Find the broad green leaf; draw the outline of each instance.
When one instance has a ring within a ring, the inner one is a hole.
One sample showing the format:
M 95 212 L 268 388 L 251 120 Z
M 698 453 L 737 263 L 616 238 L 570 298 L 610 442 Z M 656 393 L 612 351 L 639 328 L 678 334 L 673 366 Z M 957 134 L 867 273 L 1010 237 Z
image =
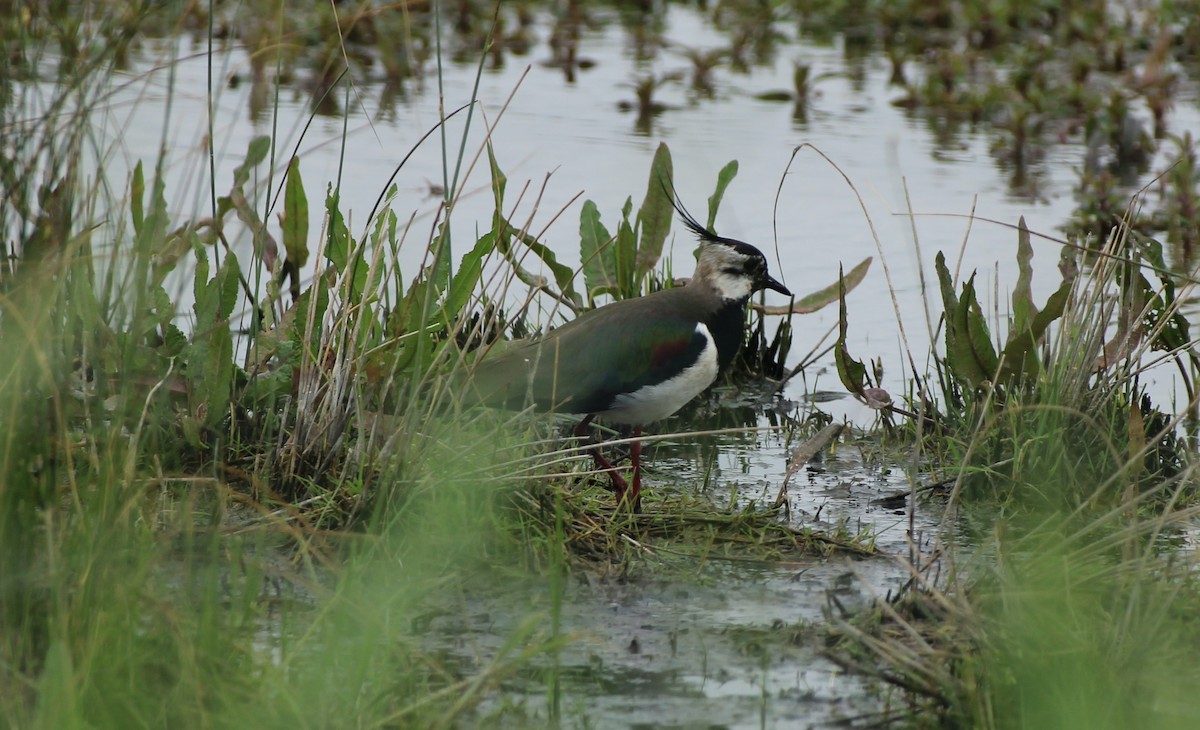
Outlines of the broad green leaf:
M 163 287 L 159 285 L 155 285 L 150 290 L 148 297 L 150 305 L 153 311 L 154 326 L 161 327 L 171 323 L 175 314 L 175 307 L 169 295 Z
M 999 381 L 1004 382 L 1020 381 L 1036 375 L 1040 369 L 1040 359 L 1038 355 L 1038 341 L 1030 329 L 1023 333 L 1010 332 L 1010 336 L 1002 352 L 1002 364 Z
M 1030 331 L 1035 338 L 1039 339 L 1044 335 L 1050 324 L 1061 317 L 1064 313 L 1066 304 L 1069 299 L 1072 287 L 1071 282 L 1063 282 L 1059 289 L 1052 294 L 1034 318 Z
M 236 304 L 241 272 L 236 257 L 231 252 L 225 259 L 212 280 L 207 280 L 208 264 L 202 248 L 197 248 L 197 263 L 194 287 L 197 295 L 193 307 L 196 319 L 192 343 L 187 349 L 187 374 L 193 395 L 205 409 L 205 425 L 214 426 L 225 416 L 232 391 L 234 370 L 232 333 L 229 318 Z
M 1025 331 L 1010 337 L 1003 351 L 1004 365 L 1001 374 L 1004 380 L 1018 379 L 1034 375 L 1040 367 L 1037 350 L 1050 324 L 1062 316 L 1072 288 L 1071 281 L 1064 281 L 1060 286 L 1048 299 L 1040 311 L 1035 314 L 1029 326 Z
M 234 172 L 234 183 L 228 196 L 219 199 L 218 206 L 221 218 L 230 210 L 234 211 L 239 219 L 250 230 L 255 251 L 264 267 L 273 274 L 276 272 L 278 257 L 278 245 L 257 212 L 246 197 L 245 186 L 249 179 L 249 172 L 265 158 L 270 149 L 270 137 L 260 136 L 251 141 L 245 161 Z
M 196 336 L 203 337 L 212 328 L 218 326 L 227 319 L 236 301 L 238 280 L 237 276 L 236 259 L 231 253 L 210 281 L 208 277 L 209 266 L 207 260 L 198 256 L 194 285 L 195 300 L 193 306 L 193 310 L 196 320 Z
M 459 314 L 470 298 L 481 276 L 485 257 L 496 248 L 495 242 L 496 236 L 495 231 L 490 231 L 479 238 L 473 249 L 464 256 L 452 281 L 444 307 L 444 315 L 447 322 L 452 322 Z
M 318 351 L 322 330 L 321 324 L 324 320 L 330 301 L 329 287 L 325 284 L 324 279 L 319 279 L 304 291 L 294 305 L 295 318 L 292 338 L 301 353 L 306 353 L 311 356 Z M 315 295 L 316 301 L 311 300 Z
M 940 250 L 935 257 L 935 267 L 939 282 L 939 286 L 943 301 L 943 307 L 948 318 L 950 313 L 957 310 L 958 306 L 958 299 L 954 291 L 952 280 L 945 262 L 945 256 Z
M 221 221 L 234 207 L 232 200 L 229 196 L 219 196 L 217 199 L 217 211 L 216 218 Z M 215 243 L 216 238 L 214 237 L 214 238 L 205 242 L 209 243 Z
M 202 365 L 203 376 L 200 380 L 197 394 L 206 408 L 205 424 L 211 427 L 220 423 L 228 410 L 232 390 L 234 370 L 232 334 L 228 326 L 213 328 L 209 334 Z
M 274 238 L 270 234 L 255 210 L 246 198 L 241 188 L 235 188 L 231 192 L 229 197 L 239 220 L 243 222 L 251 232 L 255 251 L 263 265 L 270 272 L 275 273 L 278 257 L 278 247 Z
M 149 202 L 150 206 L 149 211 L 143 211 L 141 224 L 136 233 L 136 250 L 149 259 L 153 256 L 161 253 L 162 243 L 167 237 L 169 218 L 165 195 L 165 184 L 161 172 L 156 175 L 152 185 Z
M 1162 245 L 1158 240 L 1151 238 L 1139 238 L 1143 256 L 1148 260 L 1151 265 L 1161 272 L 1166 272 L 1170 270 L 1164 257 Z M 1167 283 L 1174 287 L 1173 282 L 1169 278 L 1163 283 Z
M 162 284 L 176 267 L 179 261 L 192 252 L 195 246 L 203 244 L 198 233 L 194 227 L 188 226 L 166 234 L 164 239 L 160 243 L 151 262 L 152 271 L 148 286 L 157 286 Z
M 236 305 L 240 278 L 240 269 L 236 256 L 230 251 L 223 261 L 217 275 L 218 287 L 217 296 L 219 297 L 217 314 L 219 318 L 226 320 L 230 318 Z
M 495 157 L 493 148 L 490 139 L 486 146 L 488 157 L 492 181 L 492 187 L 495 207 L 494 209 L 497 214 L 503 214 L 503 203 L 507 180 L 506 176 L 501 170 Z
M 501 216 L 500 220 L 509 234 L 530 249 L 550 270 L 560 293 L 567 299 L 571 308 L 577 312 L 582 305 L 582 300 L 574 288 L 573 280 L 574 272 L 571 268 L 559 263 L 553 251 L 530 235 L 513 226 Z M 496 245 L 511 263 L 515 263 L 517 259 L 511 250 L 509 235 L 502 234 L 497 236 Z
M 348 284 L 344 295 L 352 302 L 367 285 L 368 266 L 363 259 L 363 246 L 356 246 L 339 207 L 340 197 L 331 184 L 325 196 L 325 209 L 328 214 L 328 231 L 326 235 L 325 256 Z
M 111 342 L 113 335 L 109 322 L 107 309 L 100 305 L 97 295 L 99 290 L 91 272 L 87 270 L 90 266 L 90 262 L 76 261 L 75 266 L 80 273 L 66 278 L 64 282 L 70 299 L 73 324 L 69 325 L 71 332 L 79 327 L 79 335 L 104 343 Z M 157 311 L 159 322 L 169 327 L 176 310 L 174 303 L 168 298 L 165 306 Z M 161 289 L 156 282 L 152 288 Z
M 486 146 L 488 157 L 494 203 L 491 236 L 491 244 L 494 250 L 499 250 L 512 267 L 518 279 L 528 286 L 537 286 L 531 282 L 535 276 L 524 269 L 513 254 L 511 247 L 512 232 L 508 223 L 503 216 L 504 206 L 504 198 L 507 182 L 506 174 L 501 170 L 495 155 L 490 139 Z
M 708 217 L 706 226 L 709 231 L 713 230 L 718 209 L 728 186 L 738 172 L 739 166 L 737 160 L 731 160 L 718 173 L 717 185 L 714 194 L 708 198 Z
M 293 373 L 293 366 L 288 363 L 289 359 L 287 353 L 283 353 L 281 359 L 285 362 L 282 366 L 271 369 L 250 380 L 239 395 L 239 400 L 252 408 L 272 408 L 290 393 L 292 385 Z
M 162 334 L 163 338 L 163 352 L 168 356 L 176 356 L 183 352 L 187 344 L 187 337 L 177 326 L 172 323 L 168 323 L 163 328 Z
M 657 264 L 669 232 L 674 211 L 670 195 L 668 184 L 673 178 L 673 169 L 670 151 L 665 143 L 660 143 L 653 159 L 646 195 L 639 210 L 637 217 L 640 235 L 637 251 L 635 275 L 638 281 Z
M 1012 295 L 1013 325 L 1009 335 L 1009 340 L 1026 332 L 1038 311 L 1032 299 L 1032 267 L 1033 249 L 1031 245 L 1030 234 L 1023 215 L 1018 222 L 1018 247 L 1017 252 L 1018 278 Z
M 204 296 L 209 276 L 209 264 L 207 255 L 202 247 L 196 246 L 194 250 L 196 261 L 194 266 L 193 281 L 193 310 L 198 313 L 195 306 L 200 303 Z
M 1047 299 L 1040 311 L 1033 303 L 1029 293 L 1028 281 L 1032 276 L 1032 249 L 1029 245 L 1029 232 L 1022 217 L 1019 231 L 1017 260 L 1022 272 L 1017 284 L 1018 294 L 1014 294 L 1014 318 L 1013 328 L 1004 347 L 1004 365 L 1000 376 L 1007 381 L 1031 377 L 1041 369 L 1038 349 L 1047 330 L 1053 322 L 1063 316 L 1075 278 L 1074 254 L 1065 247 L 1058 267 L 1063 273 L 1063 279 L 1057 290 Z M 1017 302 L 1022 296 L 1030 299 L 1023 314 L 1018 310 Z M 1017 322 L 1019 317 L 1026 317 L 1019 329 Z M 1140 304 L 1134 309 L 1141 310 Z
M 998 358 L 992 346 L 983 314 L 976 300 L 974 284 L 974 273 L 965 284 L 957 307 L 947 319 L 948 343 L 953 330 L 953 349 L 946 352 L 952 370 L 967 386 L 974 388 L 991 379 L 997 370 Z
M 1165 286 L 1162 295 L 1169 295 L 1166 299 L 1155 291 L 1144 277 L 1139 277 L 1142 281 L 1142 288 L 1147 301 L 1144 311 L 1144 326 L 1147 332 L 1158 332 L 1151 345 L 1153 350 L 1166 351 L 1187 347 L 1190 341 L 1188 320 L 1179 312 L 1174 300 L 1173 291 L 1169 294 Z
M 452 274 L 451 257 L 451 233 L 448 220 L 443 220 L 438 227 L 438 232 L 432 242 L 433 262 L 429 270 L 429 276 L 435 287 L 435 296 L 443 293 L 450 283 Z
M 1141 241 L 1142 252 L 1151 265 L 1155 267 L 1159 273 L 1158 277 L 1162 284 L 1162 295 L 1153 294 L 1150 298 L 1150 305 L 1146 311 L 1145 324 L 1148 332 L 1154 332 L 1163 318 L 1167 317 L 1159 334 L 1152 343 L 1152 349 L 1166 351 L 1186 347 L 1190 341 L 1190 326 L 1188 321 L 1176 305 L 1175 282 L 1165 261 L 1161 243 L 1154 239 L 1147 238 Z M 1142 286 L 1145 292 L 1153 293 L 1153 289 L 1142 275 Z
M 398 234 L 398 217 L 391 209 L 386 212 L 387 225 L 387 240 L 389 244 L 389 250 L 394 251 L 398 251 L 401 243 Z M 403 282 L 400 274 L 401 268 L 398 261 L 393 261 L 393 268 L 396 273 L 396 286 L 401 287 L 394 292 L 398 297 L 403 291 Z
M 632 210 L 632 198 L 628 197 L 622 209 L 622 219 L 618 226 L 614 246 L 616 254 L 616 271 L 619 290 L 618 296 L 623 299 L 635 297 L 640 294 L 640 286 L 635 275 L 637 256 L 637 246 L 636 237 L 630 221 L 630 217 Z
M 1011 333 L 1003 351 L 1003 365 L 1001 376 L 1006 382 L 1028 378 L 1039 372 L 1041 367 L 1038 349 L 1050 325 L 1063 316 L 1071 293 L 1076 274 L 1072 249 L 1064 248 L 1059 267 L 1063 274 L 1060 286 L 1047 300 L 1040 311 L 1034 306 L 1028 325 L 1021 331 Z
M 288 168 L 284 202 L 284 211 L 280 217 L 283 241 L 288 261 L 298 269 L 306 264 L 309 254 L 307 242 L 309 223 L 308 203 L 301 176 L 298 157 L 293 157 Z
M 956 315 L 959 309 L 958 299 L 953 288 L 953 282 L 945 262 L 944 252 L 938 251 L 935 260 L 935 268 L 938 278 L 943 304 L 943 316 L 945 328 L 946 347 L 945 348 L 947 364 L 952 373 L 962 381 L 967 379 L 955 365 L 955 361 L 958 356 L 958 331 L 956 325 Z
M 328 225 L 327 238 L 324 254 L 338 272 L 343 272 L 349 261 L 351 244 L 350 236 L 339 208 L 339 194 L 333 190 L 332 183 L 327 187 L 326 206 L 329 221 Z
M 235 168 L 233 188 L 242 188 L 249 180 L 251 170 L 265 160 L 271 148 L 271 138 L 266 135 L 254 137 L 249 144 L 246 156 L 242 164 Z
M 547 286 L 548 282 L 545 278 L 526 269 L 512 247 L 513 232 L 506 221 L 500 217 L 499 227 L 495 232 L 495 245 L 513 270 L 518 280 L 528 286 L 535 288 L 541 288 Z
M 967 330 L 974 356 L 986 380 L 990 380 L 996 373 L 999 366 L 999 359 L 994 347 L 985 317 L 976 299 L 972 278 L 968 283 L 970 290 L 969 303 L 966 288 L 959 306 L 964 306 L 968 330 Z
M 583 205 L 580 218 L 580 252 L 585 285 L 590 303 L 596 297 L 603 294 L 617 295 L 619 289 L 616 274 L 616 254 L 611 235 L 601 221 L 599 211 L 593 201 L 587 200 Z
M 838 300 L 839 304 L 839 333 L 835 348 L 835 360 L 839 377 L 844 387 L 853 394 L 863 397 L 866 383 L 866 369 L 862 362 L 855 359 L 850 355 L 846 346 L 846 340 L 848 328 L 848 321 L 845 294 L 844 278 L 839 266 Z
M 854 290 L 863 280 L 872 262 L 873 257 L 868 257 L 857 265 L 839 281 L 796 300 L 793 304 L 774 307 L 761 307 L 762 314 L 771 315 L 805 314 L 817 311 L 831 303 L 838 300 L 842 287 L 847 292 Z
M 403 325 L 399 331 L 390 331 L 391 336 L 406 335 L 397 349 L 396 371 L 407 371 L 420 356 L 422 362 L 429 362 L 424 353 L 432 352 L 433 347 L 431 334 L 426 331 L 426 322 L 423 317 L 424 303 L 431 286 L 428 276 L 429 266 L 412 283 L 400 307 L 401 316 L 396 318 L 402 321 Z

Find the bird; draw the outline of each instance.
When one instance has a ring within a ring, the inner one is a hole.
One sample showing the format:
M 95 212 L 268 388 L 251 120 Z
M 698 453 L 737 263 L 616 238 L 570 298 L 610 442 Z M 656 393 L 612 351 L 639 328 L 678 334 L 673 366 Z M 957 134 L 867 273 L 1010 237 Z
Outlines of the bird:
M 635 513 L 640 512 L 642 427 L 669 417 L 713 384 L 733 361 L 744 339 L 746 305 L 751 295 L 767 288 L 790 298 L 790 290 L 770 275 L 766 258 L 758 248 L 738 240 L 719 236 L 699 224 L 672 194 L 672 204 L 686 227 L 701 241 L 694 274 L 685 285 L 664 289 L 639 297 L 615 301 L 589 311 L 535 340 L 514 341 L 504 351 L 482 357 L 470 378 L 476 403 L 517 410 L 532 405 L 539 410 L 582 416 L 573 434 L 584 439 L 594 418 L 610 424 L 633 426 L 630 482 L 626 482 L 594 441 L 589 450 L 599 471 L 609 474 L 619 507 L 626 505 Z

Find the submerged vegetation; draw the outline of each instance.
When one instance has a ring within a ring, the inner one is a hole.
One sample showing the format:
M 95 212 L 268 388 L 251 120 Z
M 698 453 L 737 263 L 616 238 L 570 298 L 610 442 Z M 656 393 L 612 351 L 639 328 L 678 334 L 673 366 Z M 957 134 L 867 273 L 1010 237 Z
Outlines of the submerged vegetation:
M 912 469 L 907 512 L 945 510 L 944 535 L 929 544 L 913 533 L 905 589 L 850 612 L 831 590 L 825 627 L 780 621 L 745 650 L 768 667 L 770 640 L 788 646 L 822 632 L 828 657 L 900 688 L 903 707 L 877 720 L 943 726 L 1193 727 L 1200 711 L 1190 687 L 1199 679 L 1195 554 L 1198 358 L 1183 307 L 1193 294 L 1187 270 L 1200 225 L 1195 139 L 1172 128 L 1170 110 L 1198 59 L 1200 15 L 1186 3 L 1153 7 L 1001 3 L 699 2 L 730 44 L 717 52 L 668 42 L 668 3 L 480 2 L 289 6 L 276 2 L 160 4 L 116 1 L 0 6 L 0 228 L 4 241 L 0 300 L 0 722 L 10 727 L 391 726 L 452 727 L 475 722 L 564 725 L 563 652 L 578 640 L 562 624 L 567 580 L 697 579 L 712 561 L 770 569 L 804 558 L 877 556 L 871 529 L 850 522 L 799 528 L 782 512 L 733 492 L 726 510 L 708 495 L 712 448 L 698 459 L 701 484 L 656 486 L 656 508 L 641 516 L 615 514 L 584 457 L 545 420 L 468 408 L 454 397 L 464 369 L 500 339 L 529 336 L 603 302 L 670 286 L 686 264 L 663 257 L 672 225 L 670 148 L 657 146 L 643 196 L 610 213 L 589 199 L 579 206 L 578 270 L 514 216 L 501 149 L 482 143 L 492 212 L 466 243 L 451 222 L 469 176 L 467 137 L 446 140 L 441 121 L 413 145 L 442 143 L 437 212 L 415 267 L 400 248 L 421 235 L 400 188 L 389 179 L 365 222 L 353 216 L 338 181 L 310 181 L 274 136 L 253 137 L 227 181 L 202 170 L 207 200 L 198 212 L 171 206 L 164 158 L 137 164 L 128 180 L 111 179 L 92 124 L 109 97 L 114 70 L 131 68 L 141 46 L 187 34 L 201 47 L 244 47 L 249 78 L 232 72 L 217 83 L 252 85 L 250 117 L 265 118 L 282 89 L 307 89 L 315 116 L 346 114 L 345 82 L 382 84 L 381 112 L 440 76 L 442 62 L 474 64 L 476 77 L 534 48 L 537 19 L 549 17 L 551 59 L 571 84 L 589 69 L 587 29 L 616 22 L 629 34 L 639 132 L 673 112 L 654 93 L 689 82 L 689 103 L 705 104 L 727 75 L 776 61 L 792 37 L 842 45 L 851 76 L 873 52 L 889 59 L 897 103 L 925 121 L 943 146 L 964 128 L 986 126 L 1015 194 L 1038 198 L 1049 147 L 1071 141 L 1086 148 L 1054 292 L 1034 301 L 1031 231 L 1014 225 L 1018 279 L 1008 298 L 1012 315 L 986 314 L 983 287 L 937 258 L 937 349 L 924 372 L 909 352 L 910 389 L 895 404 L 883 386 L 884 361 L 857 362 L 846 339 L 856 324 L 844 293 L 861 283 L 872 260 L 780 311 L 755 306 L 732 383 L 768 379 L 779 384 L 750 406 L 699 402 L 684 425 L 744 435 L 791 375 L 792 317 L 842 299 L 835 361 L 845 389 L 882 413 L 878 433 L 853 433 Z M 473 665 L 439 650 L 429 628 L 476 586 L 515 585 L 527 603 Z M 823 79 L 795 60 L 794 89 L 759 98 L 792 101 L 791 120 L 803 128 Z M 767 413 L 792 446 L 829 420 L 816 407 Z M 1186 401 L 1156 402 L 1144 379 L 1170 368 Z M 718 170 L 704 220 L 711 229 L 738 165 Z M 824 430 L 794 453 L 783 484 L 834 437 Z M 501 688 L 516 681 L 542 688 L 544 705 L 511 704 Z M 479 124 L 470 103 L 445 115 Z

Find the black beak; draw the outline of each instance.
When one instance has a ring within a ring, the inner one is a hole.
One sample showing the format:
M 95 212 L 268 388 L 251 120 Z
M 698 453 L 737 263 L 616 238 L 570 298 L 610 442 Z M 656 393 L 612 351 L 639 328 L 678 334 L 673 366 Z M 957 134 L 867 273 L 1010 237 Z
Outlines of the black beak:
M 764 273 L 763 277 L 762 286 L 763 288 L 770 289 L 786 296 L 791 297 L 793 293 L 782 284 L 768 274 Z

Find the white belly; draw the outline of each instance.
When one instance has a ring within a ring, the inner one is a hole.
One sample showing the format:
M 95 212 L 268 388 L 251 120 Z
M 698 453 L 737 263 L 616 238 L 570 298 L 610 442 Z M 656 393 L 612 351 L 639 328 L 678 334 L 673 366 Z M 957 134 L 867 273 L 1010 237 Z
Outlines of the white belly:
M 604 420 L 615 423 L 639 425 L 654 422 L 672 415 L 713 383 L 718 375 L 717 347 L 708 328 L 701 323 L 695 328 L 707 341 L 696 363 L 674 377 L 661 383 L 645 386 L 634 392 L 616 397 L 612 408 L 599 414 Z

